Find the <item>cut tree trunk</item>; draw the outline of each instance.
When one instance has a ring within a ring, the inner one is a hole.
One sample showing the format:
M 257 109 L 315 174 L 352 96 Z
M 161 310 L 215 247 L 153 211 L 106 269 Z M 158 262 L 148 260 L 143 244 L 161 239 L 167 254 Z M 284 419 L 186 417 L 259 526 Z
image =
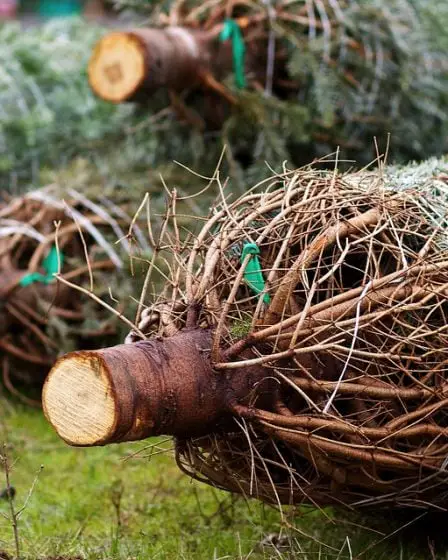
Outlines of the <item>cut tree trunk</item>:
M 247 367 L 227 373 L 214 371 L 210 359 L 212 332 L 204 329 L 188 329 L 170 338 L 160 338 L 93 351 L 72 352 L 58 360 L 48 376 L 43 389 L 43 406 L 46 417 L 62 439 L 74 446 L 90 446 L 138 440 L 157 435 L 193 436 L 205 434 L 226 424 L 237 406 L 269 399 L 274 392 L 271 374 L 263 367 Z
M 95 94 L 107 101 L 117 103 L 140 100 L 161 88 L 165 88 L 177 91 L 188 89 L 201 83 L 209 83 L 211 74 L 229 73 L 232 67 L 232 53 L 230 44 L 219 43 L 214 34 L 175 26 L 164 29 L 138 29 L 125 32 L 113 32 L 103 37 L 94 48 L 88 67 L 89 82 Z

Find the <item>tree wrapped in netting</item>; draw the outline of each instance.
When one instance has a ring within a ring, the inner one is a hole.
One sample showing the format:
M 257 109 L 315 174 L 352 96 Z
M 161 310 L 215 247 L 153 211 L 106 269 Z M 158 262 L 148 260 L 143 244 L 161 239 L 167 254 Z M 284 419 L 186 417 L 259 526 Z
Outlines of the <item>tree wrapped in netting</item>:
M 344 154 L 366 163 L 375 157 L 372 139 L 375 135 L 383 146 L 391 133 L 391 158 L 405 160 L 446 153 L 447 145 L 447 87 L 448 70 L 444 30 L 448 22 L 448 11 L 437 2 L 399 0 L 353 1 L 314 0 L 234 2 L 220 1 L 199 2 L 195 0 L 147 2 L 122 0 L 115 4 L 145 13 L 144 27 L 121 32 L 115 30 L 104 37 L 96 46 L 89 64 L 89 80 L 97 95 L 112 102 L 139 101 L 158 114 L 155 129 L 171 121 L 173 112 L 191 127 L 204 130 L 210 138 L 214 130 L 229 147 L 229 160 L 242 165 L 253 176 L 261 177 L 266 173 L 262 160 L 279 161 L 286 159 L 294 165 L 306 164 L 313 156 L 327 154 L 340 145 Z M 173 111 L 164 113 L 159 102 L 164 93 Z
M 100 26 L 88 25 L 77 19 L 62 19 L 24 29 L 17 23 L 4 23 L 0 29 L 0 59 L 2 67 L 0 78 L 0 105 L 1 109 L 0 142 L 0 185 L 2 190 L 16 192 L 28 184 L 39 185 L 40 170 L 50 167 L 60 167 L 79 155 L 92 154 L 97 163 L 105 137 L 123 137 L 123 126 L 133 109 L 124 107 L 116 108 L 101 102 L 93 96 L 88 85 L 86 67 L 91 48 L 104 31 Z
M 47 373 L 57 356 L 80 347 L 94 348 L 119 342 L 123 335 L 122 322 L 117 318 L 124 309 L 116 305 L 116 297 L 121 298 L 139 278 L 132 279 L 129 263 L 129 254 L 145 259 L 149 248 L 138 224 L 129 212 L 132 207 L 123 200 L 114 202 L 105 195 L 89 198 L 74 188 L 63 189 L 56 184 L 33 192 L 11 199 L 0 206 L 0 367 L 4 388 L 30 404 L 33 395 L 37 396 Z M 84 294 L 79 294 L 72 287 L 83 284 Z M 128 235 L 131 222 L 133 234 Z M 137 262 L 134 269 L 140 269 Z
M 144 287 L 134 329 L 121 346 L 73 353 L 59 359 L 46 379 L 43 394 L 45 415 L 68 444 L 85 446 L 135 440 L 162 434 L 175 435 L 177 465 L 192 477 L 217 487 L 277 504 L 304 503 L 374 509 L 390 507 L 445 510 L 448 506 L 446 466 L 448 428 L 447 417 L 448 249 L 446 227 L 448 207 L 448 161 L 434 160 L 401 168 L 382 166 L 350 173 L 310 166 L 273 175 L 232 202 L 218 178 L 221 199 L 194 235 L 182 236 L 171 202 L 167 212 L 171 224 L 158 245 L 170 271 L 164 288 L 154 297 Z M 144 286 L 150 286 L 151 265 Z
M 140 28 L 134 33 L 115 31 L 74 19 L 57 20 L 24 29 L 15 23 L 3 24 L 0 30 L 0 58 L 3 70 L 0 76 L 0 187 L 12 192 L 47 184 L 44 176 L 52 168 L 61 168 L 81 155 L 106 178 L 125 175 L 124 170 L 145 174 L 150 170 L 152 187 L 162 189 L 159 173 L 172 185 L 192 189 L 192 178 L 180 172 L 173 159 L 210 176 L 224 146 L 228 146 L 222 169 L 241 188 L 266 176 L 265 161 L 289 161 L 292 167 L 299 166 L 340 146 L 343 154 L 363 163 L 372 160 L 374 134 L 382 148 L 391 134 L 390 160 L 403 161 L 447 152 L 447 91 L 446 30 L 448 19 L 447 8 L 439 3 L 404 0 L 349 1 L 239 2 L 137 2 L 116 2 L 117 6 L 127 4 L 136 11 L 132 21 Z M 122 92 L 136 85 L 139 94 L 132 103 L 114 104 L 95 96 L 89 86 L 88 74 L 98 77 L 96 82 Z M 94 45 L 103 35 L 112 39 L 103 57 L 94 57 Z M 201 54 L 198 61 L 192 54 L 197 48 Z
M 193 177 L 186 175 L 173 159 L 206 172 L 212 172 L 222 150 L 222 142 L 214 140 L 211 144 L 197 129 L 187 131 L 184 125 L 167 110 L 165 100 L 153 101 L 149 115 L 136 104 L 114 105 L 97 98 L 89 86 L 87 73 L 88 61 L 95 43 L 108 29 L 76 18 L 64 18 L 25 28 L 14 22 L 5 22 L 0 29 L 0 60 L 2 67 L 0 78 L 0 200 L 8 193 L 19 194 L 24 191 L 59 181 L 58 174 L 72 175 L 66 182 L 76 183 L 79 189 L 86 191 L 94 184 L 106 185 L 107 189 L 115 188 L 119 191 L 138 192 L 136 198 L 141 199 L 145 192 L 164 192 L 160 174 L 171 184 L 175 184 L 180 188 L 189 188 Z M 166 110 L 158 115 L 159 106 Z

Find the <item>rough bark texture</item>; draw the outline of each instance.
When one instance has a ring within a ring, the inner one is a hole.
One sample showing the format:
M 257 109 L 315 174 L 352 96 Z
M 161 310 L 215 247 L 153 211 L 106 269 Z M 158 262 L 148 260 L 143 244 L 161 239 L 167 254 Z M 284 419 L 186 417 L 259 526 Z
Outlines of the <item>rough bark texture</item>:
M 43 405 L 46 416 L 61 437 L 68 443 L 74 445 L 98 445 L 142 439 L 161 434 L 190 437 L 204 434 L 226 422 L 235 406 L 254 401 L 272 393 L 272 380 L 260 383 L 265 378 L 269 377 L 269 372 L 259 367 L 249 367 L 227 373 L 213 371 L 210 360 L 211 331 L 201 329 L 190 329 L 170 338 L 160 338 L 88 352 L 73 352 L 59 359 L 48 376 L 43 392 Z

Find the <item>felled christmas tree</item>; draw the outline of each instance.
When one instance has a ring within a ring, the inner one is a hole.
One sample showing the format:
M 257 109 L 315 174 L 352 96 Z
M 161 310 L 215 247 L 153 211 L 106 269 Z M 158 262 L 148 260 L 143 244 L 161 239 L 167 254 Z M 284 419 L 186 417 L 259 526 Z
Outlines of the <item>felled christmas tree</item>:
M 384 147 L 391 133 L 390 157 L 395 160 L 407 160 L 445 153 L 448 146 L 447 88 L 448 68 L 444 38 L 448 15 L 447 10 L 436 2 L 384 1 L 350 1 L 314 0 L 237 2 L 152 2 L 119 0 L 115 5 L 143 10 L 146 28 L 108 34 L 95 48 L 89 67 L 90 84 L 98 95 L 113 102 L 138 100 L 152 113 L 161 95 L 170 93 L 173 111 L 192 127 L 219 134 L 218 149 L 225 142 L 231 155 L 247 169 L 260 177 L 265 174 L 264 161 L 288 161 L 295 165 L 307 163 L 314 155 L 324 155 L 341 146 L 343 155 L 352 156 L 359 162 L 370 162 L 375 155 L 373 137 Z M 156 126 L 173 118 L 169 112 Z M 212 140 L 206 148 L 214 149 Z
M 138 216 L 133 218 L 138 207 L 114 189 L 114 200 L 109 199 L 107 191 L 93 187 L 88 195 L 75 188 L 76 184 L 64 188 L 54 183 L 46 188 L 34 190 L 25 195 L 13 198 L 5 205 L 0 204 L 0 344 L 1 381 L 7 390 L 27 403 L 40 404 L 40 389 L 51 366 L 60 354 L 82 347 L 96 347 L 119 342 L 123 334 L 122 322 L 117 319 L 122 309 L 116 305 L 116 298 L 122 298 L 134 282 L 140 283 L 139 261 L 129 267 L 129 256 L 133 255 L 143 259 L 148 258 L 149 246 L 139 226 Z M 82 295 L 73 288 L 81 284 Z M 134 234 L 127 236 L 131 222 Z M 99 304 L 104 299 L 108 300 L 105 305 Z
M 418 166 L 373 169 L 347 174 L 307 166 L 296 171 L 285 169 L 232 203 L 225 194 L 197 234 L 182 241 L 171 206 L 172 231 L 159 241 L 170 269 L 164 291 L 152 302 L 144 290 L 135 328 L 124 345 L 93 351 L 77 352 L 60 358 L 48 376 L 43 392 L 44 412 L 61 437 L 71 445 L 90 446 L 142 439 L 157 434 L 175 435 L 177 463 L 191 476 L 218 487 L 278 504 L 303 503 L 373 509 L 384 508 L 444 509 L 448 508 L 446 466 L 448 429 L 447 418 L 447 353 L 448 251 L 446 225 L 448 210 L 448 161 L 432 160 Z M 151 266 L 145 284 L 150 283 Z
M 448 17 L 446 5 L 431 1 L 392 0 L 360 1 L 297 0 L 293 2 L 212 3 L 133 0 L 114 4 L 133 8 L 140 31 L 131 35 L 115 31 L 110 37 L 115 48 L 103 50 L 110 58 L 93 57 L 90 65 L 91 85 L 113 86 L 121 94 L 134 87 L 139 95 L 129 97 L 139 102 L 117 105 L 94 96 L 89 87 L 87 67 L 96 41 L 110 30 L 75 20 L 61 20 L 23 30 L 16 24 L 5 24 L 1 30 L 0 122 L 0 178 L 2 190 L 20 190 L 29 185 L 47 184 L 41 173 L 51 168 L 64 166 L 81 155 L 106 179 L 133 185 L 137 182 L 128 173 L 146 174 L 150 188 L 162 188 L 160 173 L 170 185 L 195 190 L 192 177 L 181 172 L 174 160 L 211 176 L 225 144 L 228 148 L 221 168 L 242 191 L 250 181 L 266 176 L 266 162 L 289 161 L 291 166 L 307 163 L 314 157 L 342 147 L 341 157 L 352 156 L 360 163 L 370 161 L 375 154 L 373 135 L 383 149 L 391 133 L 389 160 L 402 161 L 444 153 L 447 149 L 447 87 L 446 32 Z M 187 54 L 198 47 L 201 66 Z M 152 57 L 154 44 L 159 55 L 160 69 Z M 155 27 L 148 35 L 140 26 Z

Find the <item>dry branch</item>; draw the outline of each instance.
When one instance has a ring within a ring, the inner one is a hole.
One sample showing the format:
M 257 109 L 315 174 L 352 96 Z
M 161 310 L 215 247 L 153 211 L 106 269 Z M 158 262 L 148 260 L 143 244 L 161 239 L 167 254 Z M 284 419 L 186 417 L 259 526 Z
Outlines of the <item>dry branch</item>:
M 114 242 L 123 225 L 129 224 L 120 217 L 116 218 L 97 204 L 75 191 L 72 197 L 53 186 L 11 200 L 0 209 L 0 359 L 3 382 L 7 389 L 26 402 L 32 402 L 22 391 L 38 395 L 49 368 L 60 354 L 78 345 L 92 344 L 93 340 L 109 343 L 120 340 L 119 329 L 113 325 L 108 312 L 101 311 L 101 307 L 93 305 L 90 298 L 80 297 L 66 282 L 82 282 L 89 277 L 92 284 L 95 276 L 97 282 L 102 281 L 105 291 L 113 281 L 111 271 L 116 272 L 122 261 Z M 56 282 L 58 267 L 65 284 Z

